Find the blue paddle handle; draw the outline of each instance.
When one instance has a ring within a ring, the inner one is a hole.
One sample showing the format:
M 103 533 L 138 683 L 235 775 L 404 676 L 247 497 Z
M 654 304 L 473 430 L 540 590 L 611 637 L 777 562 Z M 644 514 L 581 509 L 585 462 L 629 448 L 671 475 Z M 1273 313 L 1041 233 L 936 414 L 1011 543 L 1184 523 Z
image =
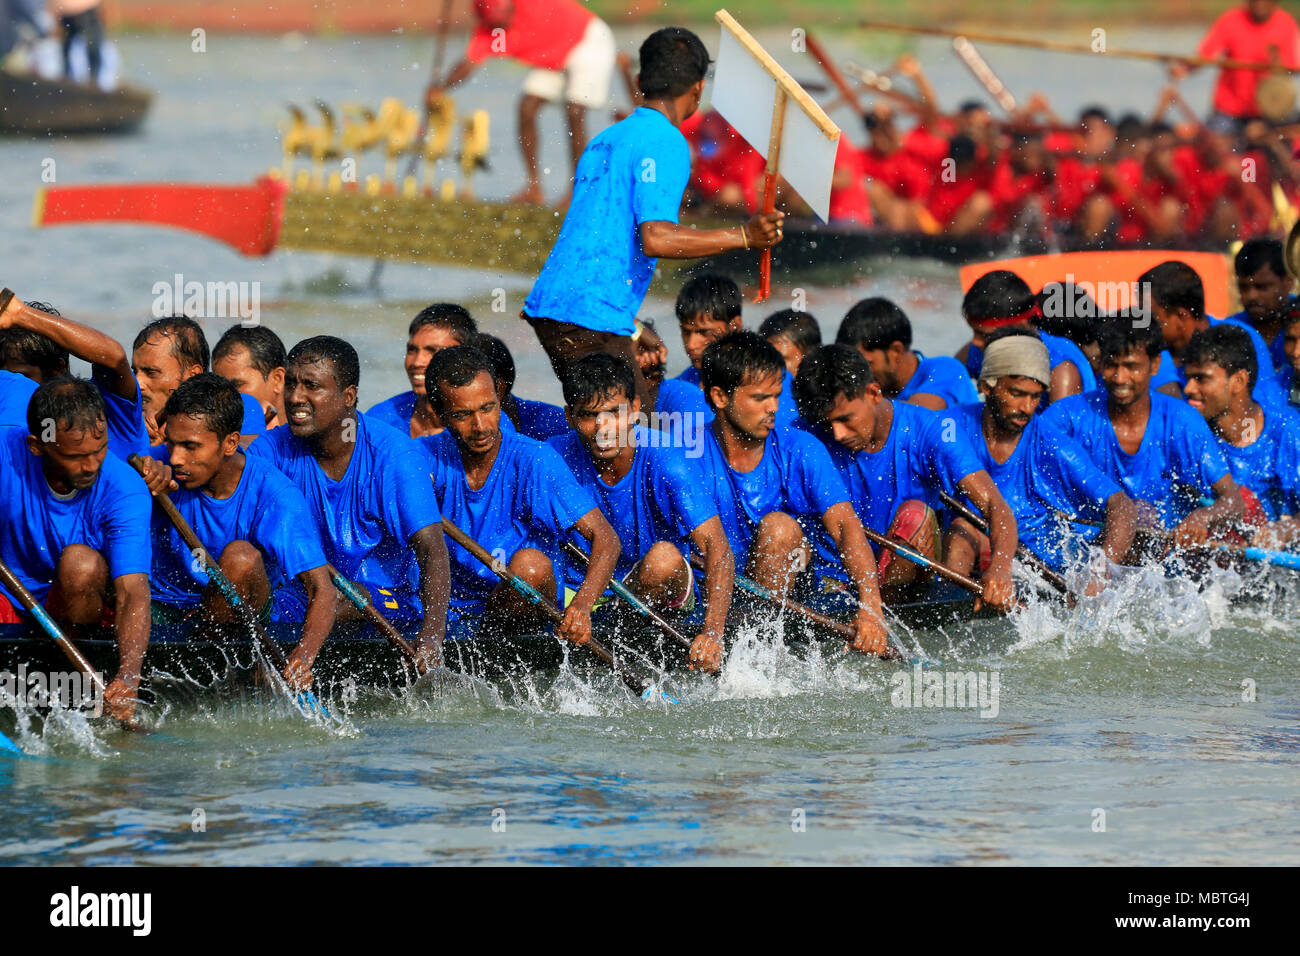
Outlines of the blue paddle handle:
M 1248 547 L 1238 552 L 1251 560 L 1300 571 L 1300 554 L 1295 554 L 1252 547 Z
M 354 606 L 363 611 L 368 608 L 370 603 L 367 596 L 362 594 L 355 584 L 340 573 L 336 572 L 332 577 L 333 582 L 338 590 L 343 593 Z
M 18 746 L 6 735 L 0 732 L 0 751 L 14 753 L 14 754 L 25 755 L 25 752 Z

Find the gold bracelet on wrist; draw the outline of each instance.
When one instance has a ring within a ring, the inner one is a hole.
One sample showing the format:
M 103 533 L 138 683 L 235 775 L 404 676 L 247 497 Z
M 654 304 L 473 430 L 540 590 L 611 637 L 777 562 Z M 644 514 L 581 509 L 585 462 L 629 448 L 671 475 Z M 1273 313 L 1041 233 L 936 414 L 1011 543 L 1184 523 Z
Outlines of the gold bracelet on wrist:
M 742 227 L 738 227 L 742 236 L 742 240 L 744 244 L 744 249 L 747 250 L 749 249 L 749 245 L 747 235 L 744 226 L 740 226 Z

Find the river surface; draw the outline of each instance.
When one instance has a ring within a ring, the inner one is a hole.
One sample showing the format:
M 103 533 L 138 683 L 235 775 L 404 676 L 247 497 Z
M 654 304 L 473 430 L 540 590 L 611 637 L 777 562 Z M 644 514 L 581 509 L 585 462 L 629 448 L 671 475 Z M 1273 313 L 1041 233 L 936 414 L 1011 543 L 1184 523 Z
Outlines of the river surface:
M 924 669 L 845 656 L 832 645 L 795 654 L 781 645 L 782 622 L 754 619 L 742 629 L 720 681 L 676 677 L 677 705 L 639 701 L 611 682 L 566 669 L 512 688 L 339 694 L 328 699 L 335 721 L 308 721 L 277 697 L 194 702 L 179 692 L 144 710 L 158 736 L 129 735 L 67 716 L 21 743 L 44 758 L 0 761 L 0 862 L 40 864 L 525 863 L 848 863 L 1155 864 L 1300 862 L 1300 677 L 1294 660 L 1296 597 L 1281 579 L 1264 602 L 1229 604 L 1242 581 L 1224 572 L 1204 594 L 1145 573 L 1068 614 L 1032 604 L 1013 619 L 901 635 Z M 248 38 L 211 34 L 201 54 L 186 35 L 121 38 L 128 75 L 159 94 L 145 129 L 135 138 L 0 143 L 0 280 L 24 298 L 44 299 L 128 342 L 153 309 L 157 282 L 258 282 L 260 317 L 288 342 L 323 331 L 346 336 L 361 352 L 363 408 L 407 387 L 400 366 L 407 321 L 426 302 L 459 300 L 515 350 L 521 395 L 558 401 L 559 388 L 517 313 L 531 280 L 464 269 L 389 264 L 378 293 L 365 289 L 371 262 L 295 252 L 250 260 L 200 236 L 137 227 L 30 229 L 31 199 L 51 165 L 57 183 L 160 180 L 244 183 L 279 162 L 276 128 L 287 102 L 413 100 L 428 68 L 428 38 Z M 963 342 L 956 269 L 928 261 L 880 261 L 864 278 L 813 285 L 775 276 L 774 308 L 800 290 L 830 336 L 846 307 L 867 294 L 894 296 L 912 317 L 920 349 L 948 354 Z M 1149 110 L 1161 75 L 1146 63 L 1047 58 L 988 47 L 984 53 L 1014 90 L 1044 89 L 1064 114 L 1096 101 L 1120 110 Z M 497 64 L 461 94 L 461 106 L 485 106 L 495 115 L 493 166 L 477 183 L 482 196 L 505 196 L 519 185 L 511 108 L 523 70 Z M 939 41 L 914 46 L 949 107 L 974 92 L 970 80 Z M 909 685 L 919 675 L 967 675 L 986 691 L 979 701 L 928 698 Z M 889 40 L 838 38 L 831 49 L 877 68 L 903 48 Z M 547 116 L 543 148 L 550 194 L 559 195 L 567 161 L 557 117 Z M 1111 32 L 1112 45 L 1192 49 L 1196 31 Z M 671 301 L 650 298 L 643 313 L 672 325 Z M 1194 104 L 1207 100 L 1209 76 L 1185 84 Z M 212 342 L 237 315 L 203 320 Z M 672 335 L 673 371 L 685 364 Z M 783 57 L 801 79 L 813 71 Z M 761 35 L 775 51 L 782 35 Z

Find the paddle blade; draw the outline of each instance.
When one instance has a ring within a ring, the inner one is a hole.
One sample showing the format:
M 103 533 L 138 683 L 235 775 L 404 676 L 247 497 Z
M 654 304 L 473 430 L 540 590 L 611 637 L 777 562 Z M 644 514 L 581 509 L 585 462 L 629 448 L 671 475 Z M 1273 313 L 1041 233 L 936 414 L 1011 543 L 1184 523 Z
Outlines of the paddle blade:
M 25 756 L 25 752 L 6 735 L 0 732 L 0 753 L 8 753 L 17 756 Z
M 223 242 L 246 256 L 269 255 L 278 240 L 287 188 L 286 183 L 263 176 L 250 186 L 159 184 L 111 184 L 84 186 L 52 186 L 38 192 L 32 221 L 35 227 L 112 222 L 169 226 L 195 232 Z

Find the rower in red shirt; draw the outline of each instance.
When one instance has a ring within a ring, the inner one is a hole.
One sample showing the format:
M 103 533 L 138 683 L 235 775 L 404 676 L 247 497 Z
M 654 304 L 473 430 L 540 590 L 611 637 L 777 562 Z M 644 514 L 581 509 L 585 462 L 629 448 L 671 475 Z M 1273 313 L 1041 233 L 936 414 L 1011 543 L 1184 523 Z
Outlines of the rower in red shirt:
M 507 56 L 535 67 L 525 78 L 519 113 L 520 145 L 528 175 L 526 186 L 509 201 L 541 204 L 544 200 L 537 160 L 537 114 L 544 102 L 566 103 L 572 165 L 575 170 L 587 143 L 585 124 L 586 110 L 607 105 L 617 49 L 610 27 L 575 0 L 474 0 L 475 28 L 463 58 L 442 83 L 431 83 L 426 96 L 431 105 L 447 90 L 466 80 L 487 57 Z
M 847 136 L 841 135 L 838 144 L 829 202 L 830 223 L 843 224 L 849 223 L 870 227 L 874 222 L 865 184 L 865 168 L 861 151 L 848 140 Z
M 725 210 L 741 210 L 751 213 L 758 211 L 760 181 L 765 169 L 765 159 L 715 110 L 697 113 L 682 123 L 681 130 L 691 148 L 692 166 L 691 191 L 697 200 Z
M 1197 51 L 1200 57 L 1212 59 L 1221 57 L 1262 64 L 1277 62 L 1289 68 L 1300 68 L 1300 27 L 1294 17 L 1279 8 L 1278 0 L 1246 0 L 1221 15 L 1203 39 Z M 1222 69 L 1213 96 L 1213 110 L 1221 116 L 1237 120 L 1259 115 L 1256 93 L 1264 72 L 1246 69 Z

